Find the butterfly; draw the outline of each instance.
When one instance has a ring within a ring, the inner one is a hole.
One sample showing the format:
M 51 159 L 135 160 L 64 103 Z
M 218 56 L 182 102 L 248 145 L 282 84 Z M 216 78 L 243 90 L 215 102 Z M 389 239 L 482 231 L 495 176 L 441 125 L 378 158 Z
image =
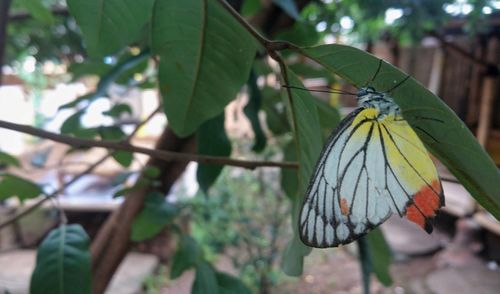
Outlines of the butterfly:
M 397 213 L 400 217 L 404 216 L 424 229 L 427 233 L 432 233 L 432 221 L 440 207 L 444 206 L 444 198 L 442 186 L 435 166 L 421 140 L 403 117 L 400 108 L 389 94 L 395 87 L 388 91 L 380 92 L 370 86 L 364 86 L 359 89 L 356 95 L 359 107 L 342 120 L 338 127 L 334 130 L 324 147 L 318 160 L 307 190 L 299 216 L 299 231 L 302 242 L 308 246 L 320 248 L 334 247 L 352 242 L 387 220 L 393 213 Z M 374 78 L 380 69 L 380 63 Z

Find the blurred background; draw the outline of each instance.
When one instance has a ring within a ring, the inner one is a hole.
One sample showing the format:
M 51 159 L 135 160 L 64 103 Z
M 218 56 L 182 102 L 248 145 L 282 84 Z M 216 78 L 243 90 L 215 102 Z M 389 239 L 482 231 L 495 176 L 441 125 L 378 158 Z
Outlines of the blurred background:
M 234 0 L 229 2 L 255 27 L 272 39 L 286 40 L 301 46 L 336 43 L 351 45 L 366 50 L 407 72 L 440 97 L 467 125 L 499 167 L 500 163 L 500 103 L 499 94 L 500 38 L 500 1 L 473 0 L 437 1 L 277 0 Z M 0 119 L 84 138 L 123 139 L 134 132 L 131 142 L 135 145 L 154 148 L 168 125 L 165 115 L 157 110 L 160 101 L 156 73 L 157 61 L 147 53 L 147 35 L 115 54 L 99 59 L 89 58 L 79 28 L 63 0 L 0 0 L 0 66 L 2 70 L 0 90 Z M 183 205 L 177 224 L 188 232 L 217 269 L 238 276 L 253 293 L 363 293 L 361 272 L 355 244 L 336 249 L 315 250 L 305 259 L 304 274 L 299 278 L 288 277 L 279 269 L 281 254 L 292 235 L 288 195 L 294 188 L 285 172 L 269 168 L 250 170 L 226 166 L 212 185 L 199 181 L 197 163 L 189 163 L 181 169 L 173 187 L 164 191 L 169 202 Z M 371 280 L 371 293 L 498 293 L 500 289 L 500 223 L 479 205 L 447 170 L 437 162 L 446 198 L 446 205 L 437 217 L 434 231 L 430 236 L 414 225 L 396 216 L 381 226 L 392 253 L 390 271 L 393 283 L 386 287 L 375 278 Z M 10 223 L 0 229 L 0 291 L 7 293 L 27 293 L 37 247 L 49 231 L 58 225 L 58 210 L 64 211 L 70 223 L 80 223 L 93 241 L 109 215 L 120 206 L 128 189 L 132 189 L 148 161 L 147 155 L 135 155 L 108 159 L 65 189 L 56 200 L 46 202 L 27 216 Z M 223 122 L 231 157 L 255 160 L 293 160 L 292 137 L 281 97 L 276 63 L 264 54 L 257 57 L 249 83 L 226 108 Z M 108 153 L 105 149 L 93 148 L 83 150 L 0 128 L 0 150 L 17 158 L 19 166 L 0 165 L 0 169 L 37 183 L 47 192 L 53 192 Z M 169 227 L 134 243 L 113 279 L 107 293 L 189 293 L 195 275 L 191 270 L 174 279 L 171 268 L 178 242 Z M 344 90 L 354 89 L 309 60 L 290 54 L 285 56 L 292 69 L 303 78 L 308 88 L 331 87 Z M 354 98 L 336 94 L 314 93 L 327 108 L 319 114 L 325 137 L 333 130 L 339 119 L 357 107 Z M 0 223 L 36 202 L 38 198 L 20 200 L 0 194 Z M 253 113 L 250 106 L 258 91 L 262 103 Z M 195 147 L 189 145 L 185 150 L 195 152 Z M 148 122 L 135 129 L 147 117 Z

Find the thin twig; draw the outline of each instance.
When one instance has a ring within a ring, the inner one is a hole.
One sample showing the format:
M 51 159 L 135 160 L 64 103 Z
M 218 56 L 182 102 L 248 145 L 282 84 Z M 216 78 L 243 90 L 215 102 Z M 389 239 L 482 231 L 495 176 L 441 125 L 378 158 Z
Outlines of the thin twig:
M 0 128 L 8 129 L 47 139 L 75 147 L 97 147 L 104 148 L 116 151 L 124 151 L 145 154 L 151 157 L 167 161 L 193 161 L 205 164 L 226 165 L 241 167 L 251 169 L 259 167 L 297 168 L 297 163 L 293 162 L 252 161 L 233 159 L 225 157 L 201 155 L 158 150 L 136 146 L 125 142 L 114 141 L 83 139 L 46 131 L 26 125 L 17 124 L 0 120 Z
M 267 44 L 271 43 L 272 42 L 263 36 L 244 19 L 232 6 L 224 0 L 219 0 L 219 2 L 236 20 L 263 46 L 267 48 Z
M 269 53 L 286 49 L 293 49 L 297 47 L 290 42 L 284 41 L 276 41 L 270 40 L 265 37 L 261 34 L 240 15 L 231 5 L 224 0 L 218 0 L 221 5 L 256 39 Z

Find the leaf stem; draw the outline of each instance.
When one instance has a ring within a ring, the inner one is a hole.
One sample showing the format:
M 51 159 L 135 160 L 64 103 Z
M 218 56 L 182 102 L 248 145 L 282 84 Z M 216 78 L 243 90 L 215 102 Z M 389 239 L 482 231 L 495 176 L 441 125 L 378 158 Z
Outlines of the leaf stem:
M 269 53 L 286 49 L 298 49 L 298 47 L 291 43 L 286 41 L 276 41 L 270 40 L 265 37 L 261 34 L 240 15 L 231 5 L 224 0 L 218 0 L 219 3 L 239 22 Z

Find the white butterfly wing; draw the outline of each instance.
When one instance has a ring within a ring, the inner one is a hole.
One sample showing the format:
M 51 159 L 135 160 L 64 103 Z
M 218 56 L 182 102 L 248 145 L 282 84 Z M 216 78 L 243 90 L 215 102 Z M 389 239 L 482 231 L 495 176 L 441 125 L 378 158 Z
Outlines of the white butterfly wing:
M 307 245 L 320 248 L 333 247 L 351 242 L 383 222 L 394 212 L 402 216 L 406 214 L 406 208 L 413 203 L 413 197 L 422 186 L 430 186 L 423 177 L 419 182 L 419 171 L 412 171 L 413 166 L 405 162 L 398 154 L 401 139 L 394 140 L 384 128 L 384 123 L 377 122 L 375 110 L 360 108 L 344 119 L 329 139 L 321 154 L 305 197 L 299 220 L 299 228 L 302 241 Z M 434 168 L 434 174 L 429 176 L 437 178 L 437 173 L 423 146 L 416 146 L 408 145 L 404 151 L 412 154 L 419 153 L 417 161 L 422 161 L 424 170 L 433 170 L 429 166 Z M 426 215 L 416 206 L 416 212 L 423 220 L 433 216 L 429 211 Z M 418 189 L 408 187 L 408 183 L 414 183 Z M 402 173 L 406 178 L 400 178 L 398 173 Z M 407 132 L 414 132 L 409 129 L 403 129 Z M 396 120 L 391 120 L 392 125 Z M 432 213 L 437 209 L 432 208 Z

